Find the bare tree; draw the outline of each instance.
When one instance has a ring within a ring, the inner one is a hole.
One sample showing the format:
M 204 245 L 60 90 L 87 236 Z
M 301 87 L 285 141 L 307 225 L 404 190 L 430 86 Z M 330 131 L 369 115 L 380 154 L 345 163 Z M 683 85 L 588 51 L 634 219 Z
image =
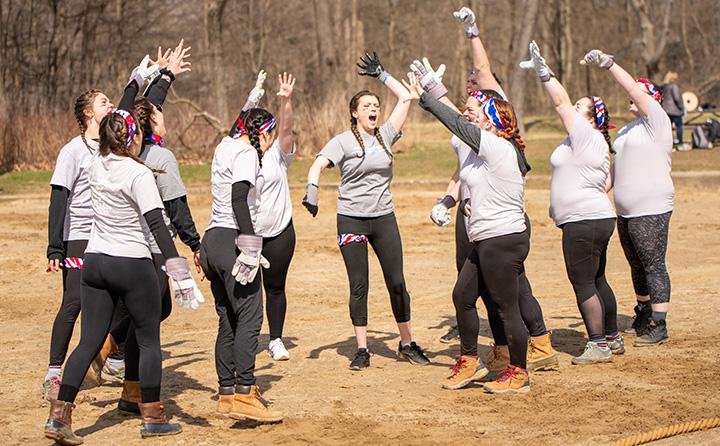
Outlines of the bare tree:
M 671 16 L 671 12 L 672 0 L 661 0 L 660 15 L 663 21 L 658 29 L 651 19 L 650 11 L 655 9 L 660 0 L 649 2 L 646 0 L 630 0 L 630 3 L 634 10 L 640 23 L 642 50 L 641 55 L 645 65 L 646 75 L 652 79 L 657 79 L 660 71 L 659 64 L 660 60 L 663 55 L 668 39 L 668 34 Z
M 223 12 L 226 5 L 226 0 L 205 0 L 205 45 L 207 53 L 208 63 L 210 73 L 209 77 L 216 109 L 220 119 L 227 120 L 228 111 L 227 94 L 224 76 L 225 71 L 223 63 Z
M 520 32 L 515 34 L 513 39 L 509 73 L 511 73 L 509 92 L 517 117 L 520 130 L 524 132 L 524 125 L 522 119 L 524 110 L 525 90 L 526 82 L 528 77 L 526 72 L 518 67 L 518 62 L 526 58 L 528 45 L 534 32 L 537 19 L 539 0 L 526 0 L 524 1 Z

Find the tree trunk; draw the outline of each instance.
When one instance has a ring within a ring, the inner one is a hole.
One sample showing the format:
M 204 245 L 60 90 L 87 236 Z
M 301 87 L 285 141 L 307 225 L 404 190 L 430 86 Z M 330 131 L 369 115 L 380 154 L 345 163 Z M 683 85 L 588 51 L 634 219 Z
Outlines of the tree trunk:
M 641 40 L 643 48 L 642 56 L 645 66 L 646 74 L 649 79 L 658 80 L 659 72 L 659 62 L 665 50 L 668 34 L 671 15 L 671 10 L 672 0 L 664 0 L 660 9 L 662 20 L 662 24 L 660 30 L 656 30 L 656 25 L 651 21 L 649 7 L 646 0 L 631 0 L 630 4 L 633 8 L 639 20 L 641 29 Z M 657 8 L 657 2 L 653 2 L 653 9 Z
M 524 124 L 522 119 L 524 107 L 526 81 L 528 76 L 526 72 L 518 67 L 519 62 L 527 57 L 528 51 L 528 45 L 534 32 L 537 19 L 539 0 L 526 0 L 524 4 L 520 32 L 515 35 L 513 39 L 511 55 L 508 72 L 511 76 L 509 90 L 509 97 L 515 110 L 520 131 L 524 132 Z
M 226 0 L 205 0 L 205 45 L 207 49 L 210 87 L 215 105 L 213 108 L 217 116 L 225 123 L 228 119 L 227 89 L 224 79 L 224 75 L 225 68 L 222 63 L 223 57 L 223 39 L 222 35 L 223 27 L 223 12 L 226 5 Z

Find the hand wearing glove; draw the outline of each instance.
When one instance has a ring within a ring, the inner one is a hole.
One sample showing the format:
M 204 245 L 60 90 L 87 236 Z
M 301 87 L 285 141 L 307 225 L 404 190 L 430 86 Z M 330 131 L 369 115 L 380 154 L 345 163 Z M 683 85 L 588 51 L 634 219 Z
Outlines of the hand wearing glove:
M 151 61 L 149 55 L 145 55 L 145 56 L 140 63 L 132 72 L 127 82 L 128 86 L 132 81 L 136 82 L 138 86 L 138 90 L 141 90 L 145 83 L 155 78 L 160 73 L 161 66 Z
M 592 65 L 601 68 L 607 69 L 611 68 L 614 63 L 613 56 L 606 54 L 599 50 L 595 49 L 589 51 L 580 62 L 580 64 L 585 65 Z
M 167 274 L 172 280 L 172 285 L 176 304 L 182 308 L 186 308 L 197 309 L 200 303 L 204 303 L 205 299 L 198 287 L 192 276 L 187 258 L 183 257 L 174 257 L 166 260 L 164 268 Z
M 235 242 L 240 253 L 237 258 L 232 269 L 232 274 L 241 285 L 249 284 L 253 282 L 261 266 L 266 269 L 270 267 L 270 263 L 261 255 L 263 239 L 261 236 L 241 234 L 237 236 Z
M 314 218 L 318 212 L 318 185 L 308 183 L 306 187 L 306 193 L 302 200 L 302 204 Z
M 475 16 L 473 12 L 470 8 L 466 7 L 462 7 L 459 11 L 454 12 L 453 14 L 456 20 L 464 25 L 464 28 L 467 38 L 471 39 L 472 38 L 479 37 L 479 30 L 476 24 L 476 20 Z
M 380 82 L 384 84 L 390 76 L 390 74 L 384 70 L 384 68 L 379 59 L 376 52 L 373 51 L 372 55 L 366 52 L 364 56 L 361 56 L 361 63 L 355 64 L 361 69 L 357 73 L 362 76 L 369 76 L 377 78 Z
M 441 64 L 435 71 L 430 64 L 427 58 L 423 58 L 421 63 L 419 60 L 414 60 L 410 67 L 411 70 L 419 80 L 423 90 L 435 98 L 439 99 L 448 94 L 448 90 L 441 81 L 445 71 L 445 65 Z
M 452 219 L 451 216 L 450 208 L 454 207 L 456 203 L 455 199 L 449 195 L 447 195 L 438 201 L 438 202 L 432 209 L 430 217 L 433 222 L 434 223 L 439 226 L 448 226 L 451 222 Z
M 530 60 L 524 61 L 519 64 L 520 68 L 528 70 L 533 69 L 535 70 L 539 78 L 542 82 L 546 82 L 550 80 L 550 78 L 555 76 L 551 69 L 550 69 L 542 56 L 541 56 L 539 48 L 534 39 L 529 45 Z
M 267 74 L 264 70 L 259 70 L 257 77 L 256 82 L 248 97 L 247 102 L 250 106 L 249 108 L 257 107 L 261 99 L 264 95 L 265 91 L 263 88 L 263 85 L 266 78 Z

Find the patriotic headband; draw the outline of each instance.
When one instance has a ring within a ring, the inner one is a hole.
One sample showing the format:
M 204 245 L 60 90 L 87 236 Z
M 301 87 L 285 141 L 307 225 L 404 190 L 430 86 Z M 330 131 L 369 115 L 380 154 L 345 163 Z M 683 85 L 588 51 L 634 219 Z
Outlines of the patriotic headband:
M 594 96 L 590 96 L 594 104 L 595 110 L 595 122 L 598 129 L 602 129 L 608 125 L 605 118 L 605 114 L 606 108 L 602 98 Z
M 642 85 L 642 89 L 648 94 L 652 96 L 657 102 L 662 102 L 662 93 L 648 80 L 644 78 L 640 78 L 636 81 Z
M 128 130 L 128 134 L 125 145 L 126 149 L 130 147 L 132 140 L 134 136 L 137 132 L 137 127 L 134 119 L 130 113 L 126 110 L 118 109 L 112 113 L 119 115 L 124 118 Z
M 483 106 L 483 110 L 485 114 L 490 120 L 497 130 L 501 131 L 505 130 L 505 124 L 500 115 L 496 107 L 496 102 L 494 98 L 488 99 Z
M 161 146 L 165 145 L 164 144 L 164 139 L 160 136 L 156 134 L 150 134 L 145 137 L 145 142 L 156 145 Z
M 276 124 L 276 120 L 274 117 L 267 121 L 266 123 L 262 124 L 258 130 L 258 134 L 267 133 L 273 130 Z
M 474 90 L 468 94 L 470 95 L 468 96 L 472 97 L 478 101 L 481 106 L 485 104 L 488 100 L 489 98 L 479 90 Z
M 234 138 L 238 138 L 248 133 L 245 127 L 244 120 L 240 116 L 237 121 L 237 127 L 235 133 L 231 136 Z

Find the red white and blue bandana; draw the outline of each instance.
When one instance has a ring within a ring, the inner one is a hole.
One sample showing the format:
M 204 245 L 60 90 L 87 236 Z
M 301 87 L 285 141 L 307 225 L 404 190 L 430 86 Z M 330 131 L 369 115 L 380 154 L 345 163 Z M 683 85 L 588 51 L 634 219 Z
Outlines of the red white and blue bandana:
M 483 106 L 483 110 L 485 114 L 490 120 L 497 130 L 501 131 L 505 130 L 505 124 L 498 112 L 496 105 L 496 100 L 493 98 L 489 98 Z
M 606 122 L 605 115 L 606 107 L 601 97 L 591 96 L 594 104 L 595 110 L 595 122 L 598 129 L 603 129 L 608 123 Z
M 360 234 L 352 234 L 350 233 L 346 234 L 338 234 L 338 246 L 344 246 L 351 243 L 364 243 L 368 241 L 367 236 Z
M 128 130 L 128 134 L 125 145 L 126 149 L 130 147 L 133 138 L 137 132 L 137 126 L 134 119 L 130 113 L 126 110 L 118 109 L 113 112 L 113 114 L 117 114 L 124 118 Z
M 78 269 L 82 270 L 84 261 L 83 258 L 73 257 L 68 257 L 64 259 L 63 263 L 63 267 L 66 269 Z
M 475 98 L 479 103 L 482 107 L 489 99 L 489 98 L 479 90 L 474 90 L 468 94 L 470 95 L 468 96 Z
M 650 81 L 644 78 L 640 78 L 636 81 L 641 84 L 643 91 L 651 96 L 658 102 L 662 102 L 662 95 L 661 91 L 654 86 Z
M 267 121 L 266 123 L 262 124 L 258 130 L 259 135 L 260 134 L 264 133 L 268 133 L 273 130 L 276 124 L 276 120 L 274 117 Z
M 238 118 L 237 123 L 237 127 L 235 133 L 230 137 L 235 138 L 239 138 L 244 135 L 248 133 L 245 127 L 244 121 L 242 118 Z
M 164 139 L 160 136 L 156 134 L 150 134 L 145 137 L 145 142 L 149 144 L 152 144 L 157 145 L 162 147 L 164 144 Z

